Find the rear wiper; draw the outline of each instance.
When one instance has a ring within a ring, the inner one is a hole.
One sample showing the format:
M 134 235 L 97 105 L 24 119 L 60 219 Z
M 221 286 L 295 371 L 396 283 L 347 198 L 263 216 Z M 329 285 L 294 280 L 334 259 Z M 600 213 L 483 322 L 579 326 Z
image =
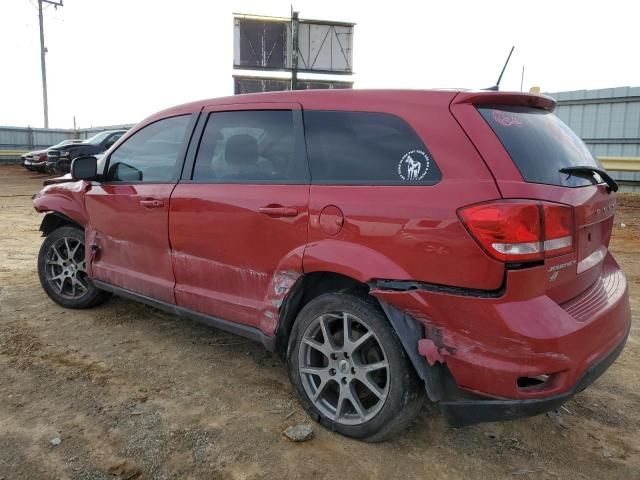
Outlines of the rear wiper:
M 583 176 L 583 177 L 594 178 L 594 173 L 598 174 L 607 185 L 607 190 L 610 194 L 611 191 L 616 192 L 619 187 L 616 181 L 605 171 L 599 168 L 591 166 L 571 166 L 569 167 L 564 167 L 559 170 L 560 173 L 566 173 L 570 175 Z

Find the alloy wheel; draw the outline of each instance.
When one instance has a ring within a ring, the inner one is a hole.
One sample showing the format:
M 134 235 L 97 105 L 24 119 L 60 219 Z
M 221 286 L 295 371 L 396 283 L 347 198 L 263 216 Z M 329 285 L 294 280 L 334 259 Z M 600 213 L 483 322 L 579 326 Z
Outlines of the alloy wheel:
M 333 421 L 346 425 L 360 425 L 372 419 L 382 408 L 389 394 L 389 362 L 384 348 L 374 332 L 364 320 L 346 312 L 332 312 L 318 316 L 308 326 L 303 335 L 299 351 L 299 371 L 303 386 L 308 397 L 317 409 Z
M 62 237 L 52 243 L 47 253 L 46 260 L 46 280 L 59 295 L 68 299 L 77 299 L 86 294 L 89 289 L 89 285 L 86 272 L 85 251 L 83 242 L 75 238 L 67 237 Z

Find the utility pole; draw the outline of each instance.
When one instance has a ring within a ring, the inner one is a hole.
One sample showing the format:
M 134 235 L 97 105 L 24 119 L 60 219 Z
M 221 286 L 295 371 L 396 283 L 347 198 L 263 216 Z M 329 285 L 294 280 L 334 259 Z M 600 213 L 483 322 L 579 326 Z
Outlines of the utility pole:
M 45 57 L 47 50 L 45 46 L 44 36 L 43 13 L 43 3 L 47 3 L 53 5 L 57 8 L 59 6 L 63 6 L 63 1 L 59 0 L 58 2 L 51 0 L 38 0 L 39 18 L 40 43 L 41 49 L 41 69 L 42 81 L 43 99 L 44 121 L 44 127 L 48 128 L 49 124 L 48 119 L 48 101 L 47 92 L 46 69 L 46 61 Z
M 299 16 L 299 12 L 292 11 L 291 19 L 292 23 L 291 27 L 292 33 L 292 57 L 291 80 L 291 90 L 297 90 L 298 84 L 297 78 L 298 62 L 298 36 Z

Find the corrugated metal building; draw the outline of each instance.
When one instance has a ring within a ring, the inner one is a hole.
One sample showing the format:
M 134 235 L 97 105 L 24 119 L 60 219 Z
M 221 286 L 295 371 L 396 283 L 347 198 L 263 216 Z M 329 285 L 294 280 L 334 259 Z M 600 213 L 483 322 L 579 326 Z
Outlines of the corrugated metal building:
M 597 157 L 603 161 L 614 178 L 620 182 L 623 190 L 640 191 L 640 171 L 629 171 L 633 168 L 622 168 L 625 164 L 637 166 L 640 162 L 640 87 L 619 87 L 602 89 L 569 91 L 548 94 L 557 100 L 558 104 L 555 113 L 581 137 Z
M 577 133 L 593 151 L 596 156 L 640 157 L 640 87 L 621 87 L 602 89 L 569 91 L 548 94 L 559 102 L 555 113 Z

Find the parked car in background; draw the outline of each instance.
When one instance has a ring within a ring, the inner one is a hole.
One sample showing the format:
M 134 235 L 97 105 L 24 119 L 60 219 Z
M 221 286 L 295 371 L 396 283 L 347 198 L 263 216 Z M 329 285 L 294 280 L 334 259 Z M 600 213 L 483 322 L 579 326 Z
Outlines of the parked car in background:
M 80 156 L 94 155 L 102 153 L 112 146 L 128 130 L 107 130 L 99 133 L 88 139 L 78 143 L 48 150 L 46 168 L 49 173 L 68 173 L 72 160 Z
M 43 181 L 43 186 L 55 184 L 64 183 L 75 181 L 74 180 L 69 172 L 58 177 L 49 177 Z M 98 169 L 104 168 L 104 153 L 102 154 L 97 154 L 92 156 L 96 158 Z
M 626 278 L 608 248 L 613 225 L 617 186 L 579 137 L 554 115 L 555 100 L 542 95 L 487 91 L 402 91 L 312 90 L 245 95 L 190 103 L 159 112 L 136 126 L 107 152 L 100 163 L 91 157 L 77 158 L 72 165 L 72 182 L 49 185 L 34 197 L 35 210 L 47 213 L 40 227 L 45 237 L 38 258 L 39 279 L 50 299 L 67 308 L 88 308 L 104 302 L 111 292 L 257 340 L 286 359 L 293 388 L 311 418 L 344 435 L 377 442 L 406 427 L 417 414 L 425 397 L 437 403 L 455 426 L 533 415 L 555 408 L 588 386 L 615 361 L 625 344 L 632 323 Z
M 68 145 L 82 142 L 82 139 L 66 139 L 53 146 L 41 150 L 31 151 L 24 154 L 20 157 L 20 164 L 28 170 L 33 171 L 46 172 L 47 152 L 52 149 L 58 149 Z

